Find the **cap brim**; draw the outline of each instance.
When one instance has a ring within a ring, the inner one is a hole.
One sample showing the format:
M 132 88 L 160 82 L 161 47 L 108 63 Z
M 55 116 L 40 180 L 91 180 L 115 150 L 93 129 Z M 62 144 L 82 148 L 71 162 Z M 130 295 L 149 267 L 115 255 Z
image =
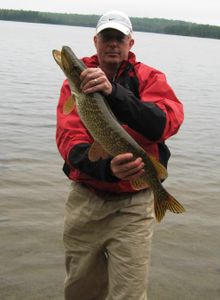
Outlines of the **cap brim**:
M 101 32 L 102 30 L 110 28 L 115 29 L 121 32 L 126 35 L 129 35 L 131 32 L 131 30 L 125 26 L 124 25 L 113 22 L 108 22 L 110 23 L 106 23 L 100 26 L 96 29 L 96 32 L 97 34 Z

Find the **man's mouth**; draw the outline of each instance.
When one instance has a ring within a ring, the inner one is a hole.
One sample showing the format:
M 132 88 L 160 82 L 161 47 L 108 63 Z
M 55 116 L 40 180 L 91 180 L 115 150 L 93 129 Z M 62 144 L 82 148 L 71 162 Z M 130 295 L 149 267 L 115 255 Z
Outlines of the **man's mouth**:
M 119 53 L 117 52 L 106 52 L 107 55 L 114 56 L 119 55 Z

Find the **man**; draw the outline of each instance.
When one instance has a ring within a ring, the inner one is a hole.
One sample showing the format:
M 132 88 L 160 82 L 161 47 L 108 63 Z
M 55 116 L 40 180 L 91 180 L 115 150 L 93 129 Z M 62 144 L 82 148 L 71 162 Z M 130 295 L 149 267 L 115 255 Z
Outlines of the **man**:
M 65 299 L 70 300 L 123 300 L 142 300 L 147 299 L 147 282 L 154 218 L 153 199 L 152 190 L 146 189 L 138 192 L 133 190 L 129 181 L 142 174 L 144 165 L 141 158 L 133 159 L 131 153 L 124 153 L 120 155 L 92 162 L 88 158 L 88 152 L 93 140 L 81 121 L 75 108 L 69 115 L 63 114 L 63 105 L 71 94 L 69 85 L 66 80 L 62 87 L 57 112 L 57 142 L 58 148 L 65 162 L 64 171 L 72 182 L 72 188 L 66 205 L 64 235 L 64 242 L 66 253 L 66 264 Z M 164 74 L 155 69 L 136 61 L 135 56 L 130 50 L 134 44 L 131 21 L 124 13 L 113 11 L 105 14 L 99 19 L 94 40 L 97 54 L 82 60 L 89 67 L 81 73 L 81 88 L 84 93 L 100 92 L 104 95 L 110 107 L 118 120 L 128 132 L 146 151 L 166 166 L 170 155 L 169 151 L 164 141 L 177 132 L 183 120 L 183 107 L 167 83 Z

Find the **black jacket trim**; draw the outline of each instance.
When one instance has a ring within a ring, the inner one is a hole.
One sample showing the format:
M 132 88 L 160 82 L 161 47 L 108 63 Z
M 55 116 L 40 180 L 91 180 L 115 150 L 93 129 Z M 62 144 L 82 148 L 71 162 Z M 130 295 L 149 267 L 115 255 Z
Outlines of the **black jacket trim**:
M 107 159 L 99 159 L 98 161 L 92 162 L 89 160 L 88 155 L 90 144 L 78 144 L 70 151 L 68 159 L 72 167 L 78 169 L 88 175 L 101 181 L 114 182 L 116 182 L 121 181 L 111 173 L 110 164 L 112 157 L 111 157 Z M 63 169 L 64 173 L 68 176 L 70 171 L 70 167 L 65 162 Z
M 131 128 L 137 131 L 147 138 L 152 141 L 158 140 L 162 136 L 166 123 L 166 116 L 164 112 L 152 102 L 143 103 L 129 90 L 117 83 L 113 83 L 113 89 L 112 94 L 106 97 L 109 105 L 118 120 L 122 123 L 127 125 Z

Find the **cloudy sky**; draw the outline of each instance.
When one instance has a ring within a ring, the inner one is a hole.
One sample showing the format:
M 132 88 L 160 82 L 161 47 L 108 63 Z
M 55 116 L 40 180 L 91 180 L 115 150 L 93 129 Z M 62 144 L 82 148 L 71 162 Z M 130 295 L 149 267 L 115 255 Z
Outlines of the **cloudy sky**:
M 216 25 L 220 26 L 220 0 L 186 0 L 182 1 L 174 0 L 135 0 L 131 1 L 125 0 L 111 0 L 109 1 L 103 0 L 32 0 L 0 0 L 0 8 L 31 10 L 54 12 L 68 13 L 91 14 L 97 14 L 99 15 L 109 10 L 119 10 L 123 11 L 130 16 L 139 17 L 162 18 L 187 21 L 204 24 Z

